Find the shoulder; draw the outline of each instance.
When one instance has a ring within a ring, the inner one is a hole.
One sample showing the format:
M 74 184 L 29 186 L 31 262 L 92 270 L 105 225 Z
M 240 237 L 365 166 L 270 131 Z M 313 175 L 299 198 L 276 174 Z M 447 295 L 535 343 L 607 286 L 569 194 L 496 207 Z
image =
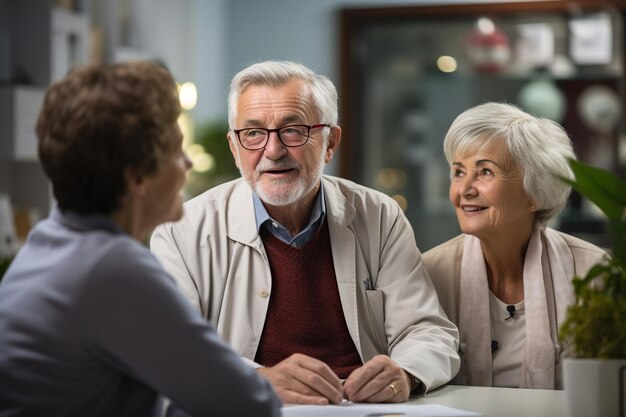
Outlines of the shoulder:
M 441 244 L 427 251 L 423 255 L 423 259 L 424 265 L 437 289 L 439 290 L 443 283 L 447 283 L 455 281 L 458 274 L 463 253 L 463 245 L 465 234 L 460 235 Z
M 161 291 L 164 286 L 169 287 L 173 285 L 173 280 L 165 271 L 152 253 L 142 244 L 127 236 L 123 237 L 120 236 L 110 240 L 99 248 L 91 263 L 89 270 L 86 270 L 81 287 L 79 297 L 85 305 L 93 304 L 102 299 L 113 300 L 113 303 L 120 302 L 122 298 L 138 300 L 150 298 Z
M 386 245 L 390 237 L 394 243 L 414 246 L 414 233 L 408 220 L 397 202 L 390 197 L 383 193 L 342 178 L 323 176 L 327 212 L 330 223 L 331 234 L 335 225 L 349 228 L 359 241 L 363 244 L 372 245 L 375 241 L 380 245 Z
M 231 198 L 239 193 L 248 191 L 248 186 L 242 178 L 238 178 L 212 188 L 184 203 L 185 216 L 189 216 L 199 212 L 214 209 L 218 209 L 226 206 Z
M 458 256 L 462 255 L 463 249 L 463 244 L 465 235 L 461 234 L 427 251 L 423 255 L 427 268 L 429 264 L 436 264 L 442 262 L 450 263 L 451 257 L 454 256 Z
M 241 177 L 210 189 L 184 203 L 184 213 L 182 218 L 175 222 L 169 222 L 158 225 L 152 236 L 167 235 L 180 236 L 184 240 L 195 241 L 194 236 L 203 236 L 211 232 L 215 232 L 225 224 L 229 208 L 233 207 L 238 211 L 237 207 L 252 205 L 250 188 Z M 246 199 L 250 200 L 245 204 L 241 203 Z
M 342 178 L 325 175 L 323 177 L 326 198 L 332 201 L 343 201 L 357 210 L 357 214 L 365 212 L 362 210 L 375 211 L 386 210 L 401 211 L 397 202 L 387 194 Z
M 463 255 L 463 243 L 466 235 L 461 234 L 427 251 L 423 255 L 423 262 L 426 270 L 431 278 L 437 294 L 440 303 L 447 315 L 454 323 L 458 323 L 458 311 L 459 301 L 461 296 L 459 283 L 460 277 L 461 260 Z
M 600 255 L 607 252 L 598 246 L 586 241 L 582 239 L 553 229 L 547 228 L 545 233 L 555 233 L 559 235 L 566 243 L 572 250 L 590 252 Z
M 598 246 L 579 238 L 547 227 L 544 232 L 548 236 L 561 238 L 570 250 L 573 257 L 577 274 L 583 274 L 595 264 L 609 257 L 608 253 L 603 249 Z
M 160 272 L 161 268 L 157 260 L 144 245 L 127 236 L 118 236 L 103 243 L 97 251 L 97 258 L 94 259 L 92 276 L 97 277 L 101 276 L 108 280 L 122 277 L 125 281 L 130 280 L 143 275 L 148 271 Z
M 391 197 L 381 192 L 365 186 L 343 178 L 327 175 L 323 175 L 324 185 L 327 193 L 330 192 L 337 192 L 347 197 L 358 199 L 358 198 L 365 199 L 378 199 L 382 201 L 394 201 Z
M 586 254 L 590 256 L 596 256 L 600 257 L 607 256 L 607 252 L 598 246 L 577 237 L 547 227 L 544 231 L 545 235 L 553 238 L 558 237 L 562 239 L 572 252 L 574 256 L 578 255 Z

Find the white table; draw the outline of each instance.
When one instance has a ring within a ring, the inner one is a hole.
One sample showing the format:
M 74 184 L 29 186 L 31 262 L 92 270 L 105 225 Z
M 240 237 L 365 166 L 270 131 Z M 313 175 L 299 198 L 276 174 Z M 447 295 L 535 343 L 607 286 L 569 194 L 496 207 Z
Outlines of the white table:
M 561 390 L 544 390 L 500 388 L 448 385 L 428 393 L 424 396 L 410 398 L 407 404 L 438 404 L 479 413 L 486 417 L 565 417 L 569 415 L 565 392 Z

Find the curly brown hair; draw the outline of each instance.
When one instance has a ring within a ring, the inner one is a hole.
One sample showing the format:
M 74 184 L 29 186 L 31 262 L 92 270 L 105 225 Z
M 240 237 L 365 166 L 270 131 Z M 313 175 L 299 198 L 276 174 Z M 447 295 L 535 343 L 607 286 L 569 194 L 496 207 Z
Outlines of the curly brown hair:
M 126 172 L 141 177 L 156 173 L 161 156 L 172 146 L 168 135 L 181 112 L 175 80 L 167 70 L 155 63 L 146 60 L 109 65 L 94 65 L 82 67 L 72 71 L 65 78 L 51 86 L 46 94 L 36 127 L 39 157 L 46 174 L 52 182 L 54 195 L 61 210 L 69 210 L 85 214 L 98 213 L 109 215 L 120 207 L 122 197 L 126 192 Z

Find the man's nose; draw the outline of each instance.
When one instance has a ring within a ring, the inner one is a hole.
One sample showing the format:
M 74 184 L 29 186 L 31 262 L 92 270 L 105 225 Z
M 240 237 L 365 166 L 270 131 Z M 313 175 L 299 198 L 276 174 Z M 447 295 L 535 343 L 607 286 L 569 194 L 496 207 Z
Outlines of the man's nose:
M 264 150 L 266 156 L 271 159 L 277 159 L 283 156 L 287 152 L 286 147 L 282 142 L 279 137 L 278 132 L 274 131 L 269 133 L 268 141 Z

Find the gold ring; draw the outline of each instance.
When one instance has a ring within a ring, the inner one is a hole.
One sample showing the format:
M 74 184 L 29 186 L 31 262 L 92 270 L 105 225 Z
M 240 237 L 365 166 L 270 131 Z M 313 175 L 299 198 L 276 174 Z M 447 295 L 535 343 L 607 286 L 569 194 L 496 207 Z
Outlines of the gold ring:
M 398 393 L 398 390 L 393 383 L 387 386 L 392 392 L 394 396 Z

